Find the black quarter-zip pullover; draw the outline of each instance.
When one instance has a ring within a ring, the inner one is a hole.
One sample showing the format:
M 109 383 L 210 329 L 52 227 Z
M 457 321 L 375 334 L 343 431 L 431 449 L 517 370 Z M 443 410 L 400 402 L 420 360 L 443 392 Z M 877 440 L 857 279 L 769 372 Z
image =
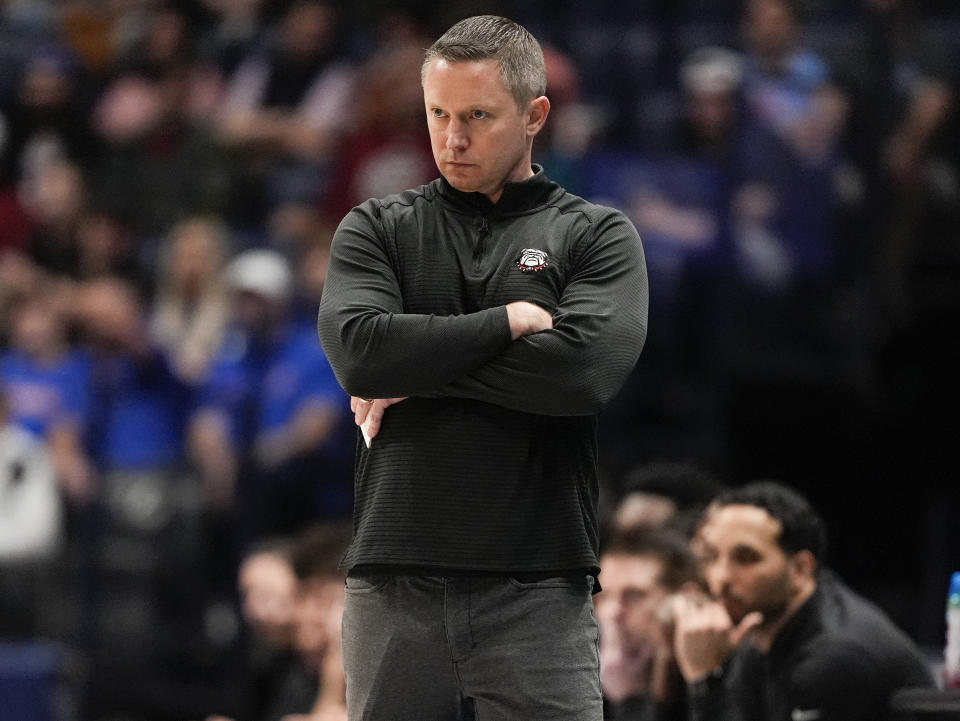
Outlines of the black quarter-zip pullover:
M 597 415 L 636 364 L 646 334 L 648 282 L 638 232 L 620 212 L 590 203 L 563 190 L 536 167 L 533 178 L 508 185 L 495 205 L 481 194 L 458 192 L 442 178 L 414 190 L 361 204 L 347 215 L 336 232 L 318 322 L 321 341 L 340 382 L 351 396 L 407 399 L 387 409 L 381 429 L 369 450 L 358 437 L 355 479 L 354 539 L 344 559 L 345 567 L 372 565 L 512 574 L 572 569 L 597 569 Z M 555 328 L 512 341 L 505 305 L 520 300 L 535 302 L 553 313 Z

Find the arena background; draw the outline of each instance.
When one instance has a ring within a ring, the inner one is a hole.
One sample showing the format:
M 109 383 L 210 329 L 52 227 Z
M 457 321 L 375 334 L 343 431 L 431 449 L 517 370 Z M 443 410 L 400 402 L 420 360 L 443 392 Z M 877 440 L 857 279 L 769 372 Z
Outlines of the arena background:
M 118 353 L 111 323 L 157 328 L 170 246 L 189 218 L 213 222 L 228 260 L 247 250 L 269 248 L 300 270 L 352 204 L 435 178 L 420 106 L 418 68 L 423 47 L 453 22 L 473 13 L 503 13 L 526 25 L 545 46 L 553 111 L 533 158 L 572 192 L 625 210 L 642 233 L 651 275 L 649 340 L 637 369 L 600 422 L 606 509 L 611 507 L 635 469 L 660 459 L 696 463 L 731 485 L 767 476 L 795 484 L 821 509 L 830 529 L 829 563 L 936 657 L 943 645 L 944 597 L 950 572 L 960 569 L 960 478 L 957 471 L 960 329 L 960 153 L 957 101 L 960 60 L 960 8 L 947 0 L 797 0 L 797 62 L 780 77 L 762 73 L 763 42 L 787 42 L 788 30 L 774 23 L 750 37 L 739 0 L 698 0 L 321 3 L 322 13 L 289 23 L 304 3 L 286 1 L 6 0 L 0 6 L 0 383 L 16 416 L 39 443 L 54 444 L 52 428 L 74 428 L 74 455 L 100 483 L 87 486 L 77 465 L 56 468 L 75 480 L 54 500 L 16 507 L 0 493 L 1 633 L 0 700 L 24 670 L 36 667 L 35 682 L 59 689 L 58 702 L 36 719 L 184 719 L 198 717 L 227 682 L 230 629 L 239 622 L 233 590 L 237 539 L 294 531 L 313 520 L 341 521 L 349 515 L 350 418 L 289 477 L 325 475 L 304 506 L 273 510 L 270 527 L 239 513 L 229 534 L 207 505 L 181 427 L 207 396 L 201 374 L 180 376 L 183 405 L 173 408 L 169 392 L 116 369 L 134 357 Z M 16 313 L 24 306 L 45 308 L 58 319 L 61 344 L 89 361 L 75 405 L 54 407 L 42 383 L 17 361 L 30 343 L 15 332 Z M 139 643 L 173 643 L 113 711 L 89 701 L 90 684 L 106 683 L 108 698 L 125 696 L 117 682 L 98 677 L 97 653 L 134 659 Z M 321 280 L 296 275 L 289 320 L 310 327 Z M 117 497 L 139 509 L 176 507 L 166 516 L 144 512 L 137 527 L 113 528 Z M 109 295 L 100 308 L 92 285 L 104 277 L 121 279 L 133 295 Z M 160 346 L 169 357 L 183 352 L 176 339 Z M 22 467 L 3 482 L 22 488 Z M 308 44 L 286 59 L 278 47 Z M 132 317 L 110 315 L 119 306 L 134 308 Z

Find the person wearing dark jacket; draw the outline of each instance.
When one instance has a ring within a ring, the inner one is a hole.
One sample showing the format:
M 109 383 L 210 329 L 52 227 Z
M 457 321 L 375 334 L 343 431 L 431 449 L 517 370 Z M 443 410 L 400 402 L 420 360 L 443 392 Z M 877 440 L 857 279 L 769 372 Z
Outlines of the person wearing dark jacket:
M 620 529 L 604 544 L 601 557 L 603 591 L 595 596 L 596 613 L 601 630 L 600 658 L 605 721 L 684 721 L 687 716 L 685 687 L 674 657 L 670 611 L 674 603 L 684 594 L 704 595 L 705 590 L 696 558 L 685 536 L 670 529 L 639 527 Z
M 776 482 L 762 481 L 724 492 L 708 507 L 694 543 L 703 559 L 704 573 L 714 601 L 702 604 L 688 600 L 675 606 L 675 650 L 680 669 L 687 682 L 691 721 L 885 721 L 893 718 L 889 700 L 898 689 L 933 686 L 930 668 L 914 644 L 880 609 L 851 590 L 829 570 L 821 568 L 826 536 L 822 521 L 806 500 L 794 490 Z
M 337 377 L 348 393 L 359 425 L 353 539 L 343 561 L 348 571 L 343 627 L 343 646 L 350 720 L 551 719 L 599 721 L 602 713 L 595 620 L 591 600 L 598 568 L 597 414 L 623 383 L 637 361 L 646 333 L 647 289 L 643 251 L 636 230 L 622 214 L 568 194 L 531 161 L 533 140 L 549 115 L 542 51 L 527 30 L 504 18 L 480 15 L 457 23 L 427 51 L 422 77 L 429 133 L 441 178 L 416 189 L 361 204 L 347 215 L 336 232 L 318 322 L 320 338 Z

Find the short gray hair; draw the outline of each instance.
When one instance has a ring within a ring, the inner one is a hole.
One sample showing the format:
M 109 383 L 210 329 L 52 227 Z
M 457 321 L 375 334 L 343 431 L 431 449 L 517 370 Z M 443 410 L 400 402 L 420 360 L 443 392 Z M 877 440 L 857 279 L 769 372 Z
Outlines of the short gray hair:
M 497 60 L 503 85 L 513 96 L 519 108 L 523 109 L 532 99 L 546 94 L 546 71 L 543 53 L 539 43 L 524 27 L 513 21 L 503 17 L 491 15 L 478 15 L 461 20 L 449 29 L 426 51 L 421 73 L 422 82 L 431 61 L 438 58 L 454 63 L 464 61 L 479 61 L 493 58 Z

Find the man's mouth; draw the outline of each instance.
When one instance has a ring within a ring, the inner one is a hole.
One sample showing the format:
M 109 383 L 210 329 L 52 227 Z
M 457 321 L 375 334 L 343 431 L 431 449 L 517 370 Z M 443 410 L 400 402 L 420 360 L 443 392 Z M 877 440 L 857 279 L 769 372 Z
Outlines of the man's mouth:
M 723 596 L 719 599 L 724 606 L 734 622 L 738 622 L 747 612 L 746 604 L 740 599 L 730 596 Z

